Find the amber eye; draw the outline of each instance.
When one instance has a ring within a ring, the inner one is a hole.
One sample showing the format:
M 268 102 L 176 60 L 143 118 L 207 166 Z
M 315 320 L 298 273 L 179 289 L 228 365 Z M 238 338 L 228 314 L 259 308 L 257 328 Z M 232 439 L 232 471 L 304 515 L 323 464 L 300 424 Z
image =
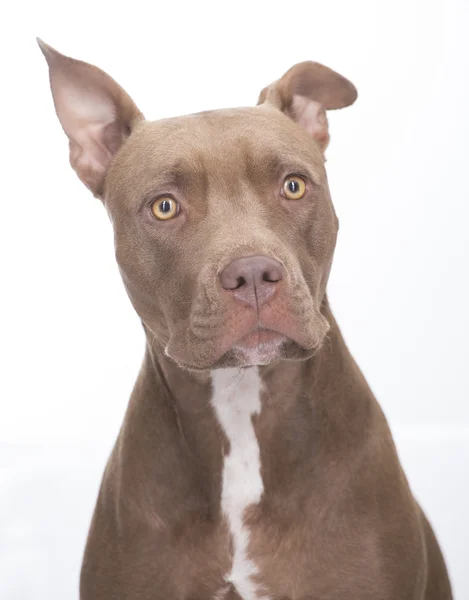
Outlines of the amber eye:
M 306 189 L 306 184 L 303 178 L 296 176 L 289 176 L 284 180 L 283 187 L 283 194 L 287 199 L 292 200 L 297 200 L 301 199 L 305 195 Z
M 168 220 L 174 218 L 178 213 L 178 203 L 172 197 L 168 196 L 164 196 L 156 199 L 152 204 L 151 209 L 154 216 L 159 220 Z

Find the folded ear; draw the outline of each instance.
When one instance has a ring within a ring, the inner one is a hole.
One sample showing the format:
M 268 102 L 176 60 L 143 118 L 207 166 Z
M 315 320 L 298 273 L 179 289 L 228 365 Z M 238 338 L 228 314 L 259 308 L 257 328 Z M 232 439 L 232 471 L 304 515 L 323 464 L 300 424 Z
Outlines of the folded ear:
M 258 100 L 258 105 L 267 102 L 275 106 L 295 121 L 316 139 L 323 153 L 329 142 L 328 124 L 326 110 L 343 108 L 352 104 L 357 99 L 357 92 L 355 86 L 344 77 L 332 70 L 318 63 L 308 61 L 297 64 L 285 73 L 282 78 L 262 90 Z
M 48 63 L 51 89 L 58 118 L 69 140 L 71 165 L 83 183 L 98 197 L 102 195 L 107 168 L 111 159 L 131 132 L 134 124 L 144 117 L 126 92 L 107 74 L 95 66 L 64 56 L 38 39 L 38 43 Z

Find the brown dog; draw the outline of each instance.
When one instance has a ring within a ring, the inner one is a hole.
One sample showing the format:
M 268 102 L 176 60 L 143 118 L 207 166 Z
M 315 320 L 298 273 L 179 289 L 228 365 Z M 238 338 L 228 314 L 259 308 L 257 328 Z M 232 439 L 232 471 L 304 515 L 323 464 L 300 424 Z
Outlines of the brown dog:
M 115 448 L 106 467 L 87 543 L 81 577 L 82 600 L 448 600 L 452 597 L 445 564 L 429 524 L 412 495 L 400 465 L 386 420 L 343 340 L 327 303 L 326 289 L 338 228 L 324 169 L 324 152 L 329 140 L 326 110 L 346 107 L 356 100 L 355 86 L 333 71 L 312 61 L 296 65 L 278 81 L 261 91 L 258 107 L 215 111 L 148 123 L 127 94 L 110 77 L 96 67 L 68 58 L 39 42 L 48 63 L 56 111 L 70 142 L 70 162 L 82 181 L 103 201 L 114 226 L 116 255 L 126 288 L 148 336 L 146 353 Z

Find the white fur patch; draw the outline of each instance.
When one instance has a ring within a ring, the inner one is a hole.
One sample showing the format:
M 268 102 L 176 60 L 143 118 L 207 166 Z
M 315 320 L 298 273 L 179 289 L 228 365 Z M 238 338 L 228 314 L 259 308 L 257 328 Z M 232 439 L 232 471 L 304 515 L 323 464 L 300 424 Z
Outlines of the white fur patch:
M 215 370 L 212 374 L 213 394 L 212 403 L 219 421 L 230 443 L 230 449 L 224 460 L 221 501 L 223 512 L 227 520 L 233 542 L 234 553 L 230 572 L 225 577 L 226 581 L 234 586 L 241 597 L 245 600 L 267 600 L 261 593 L 252 577 L 258 572 L 257 567 L 247 554 L 250 533 L 243 520 L 245 508 L 260 501 L 263 491 L 263 485 L 260 469 L 261 465 L 259 447 L 252 421 L 252 416 L 261 412 L 260 391 L 261 382 L 256 367 L 241 370 L 233 368 Z

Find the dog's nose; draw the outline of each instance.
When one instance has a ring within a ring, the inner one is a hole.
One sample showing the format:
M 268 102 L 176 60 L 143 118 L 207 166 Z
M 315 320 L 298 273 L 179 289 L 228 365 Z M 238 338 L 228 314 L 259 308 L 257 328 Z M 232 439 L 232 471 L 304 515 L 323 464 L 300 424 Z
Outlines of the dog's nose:
M 253 307 L 265 304 L 274 294 L 278 283 L 285 277 L 285 269 L 281 263 L 275 259 L 262 255 L 258 255 L 233 260 L 219 275 L 220 281 L 223 288 L 228 291 L 232 291 L 235 298 L 240 302 Z

